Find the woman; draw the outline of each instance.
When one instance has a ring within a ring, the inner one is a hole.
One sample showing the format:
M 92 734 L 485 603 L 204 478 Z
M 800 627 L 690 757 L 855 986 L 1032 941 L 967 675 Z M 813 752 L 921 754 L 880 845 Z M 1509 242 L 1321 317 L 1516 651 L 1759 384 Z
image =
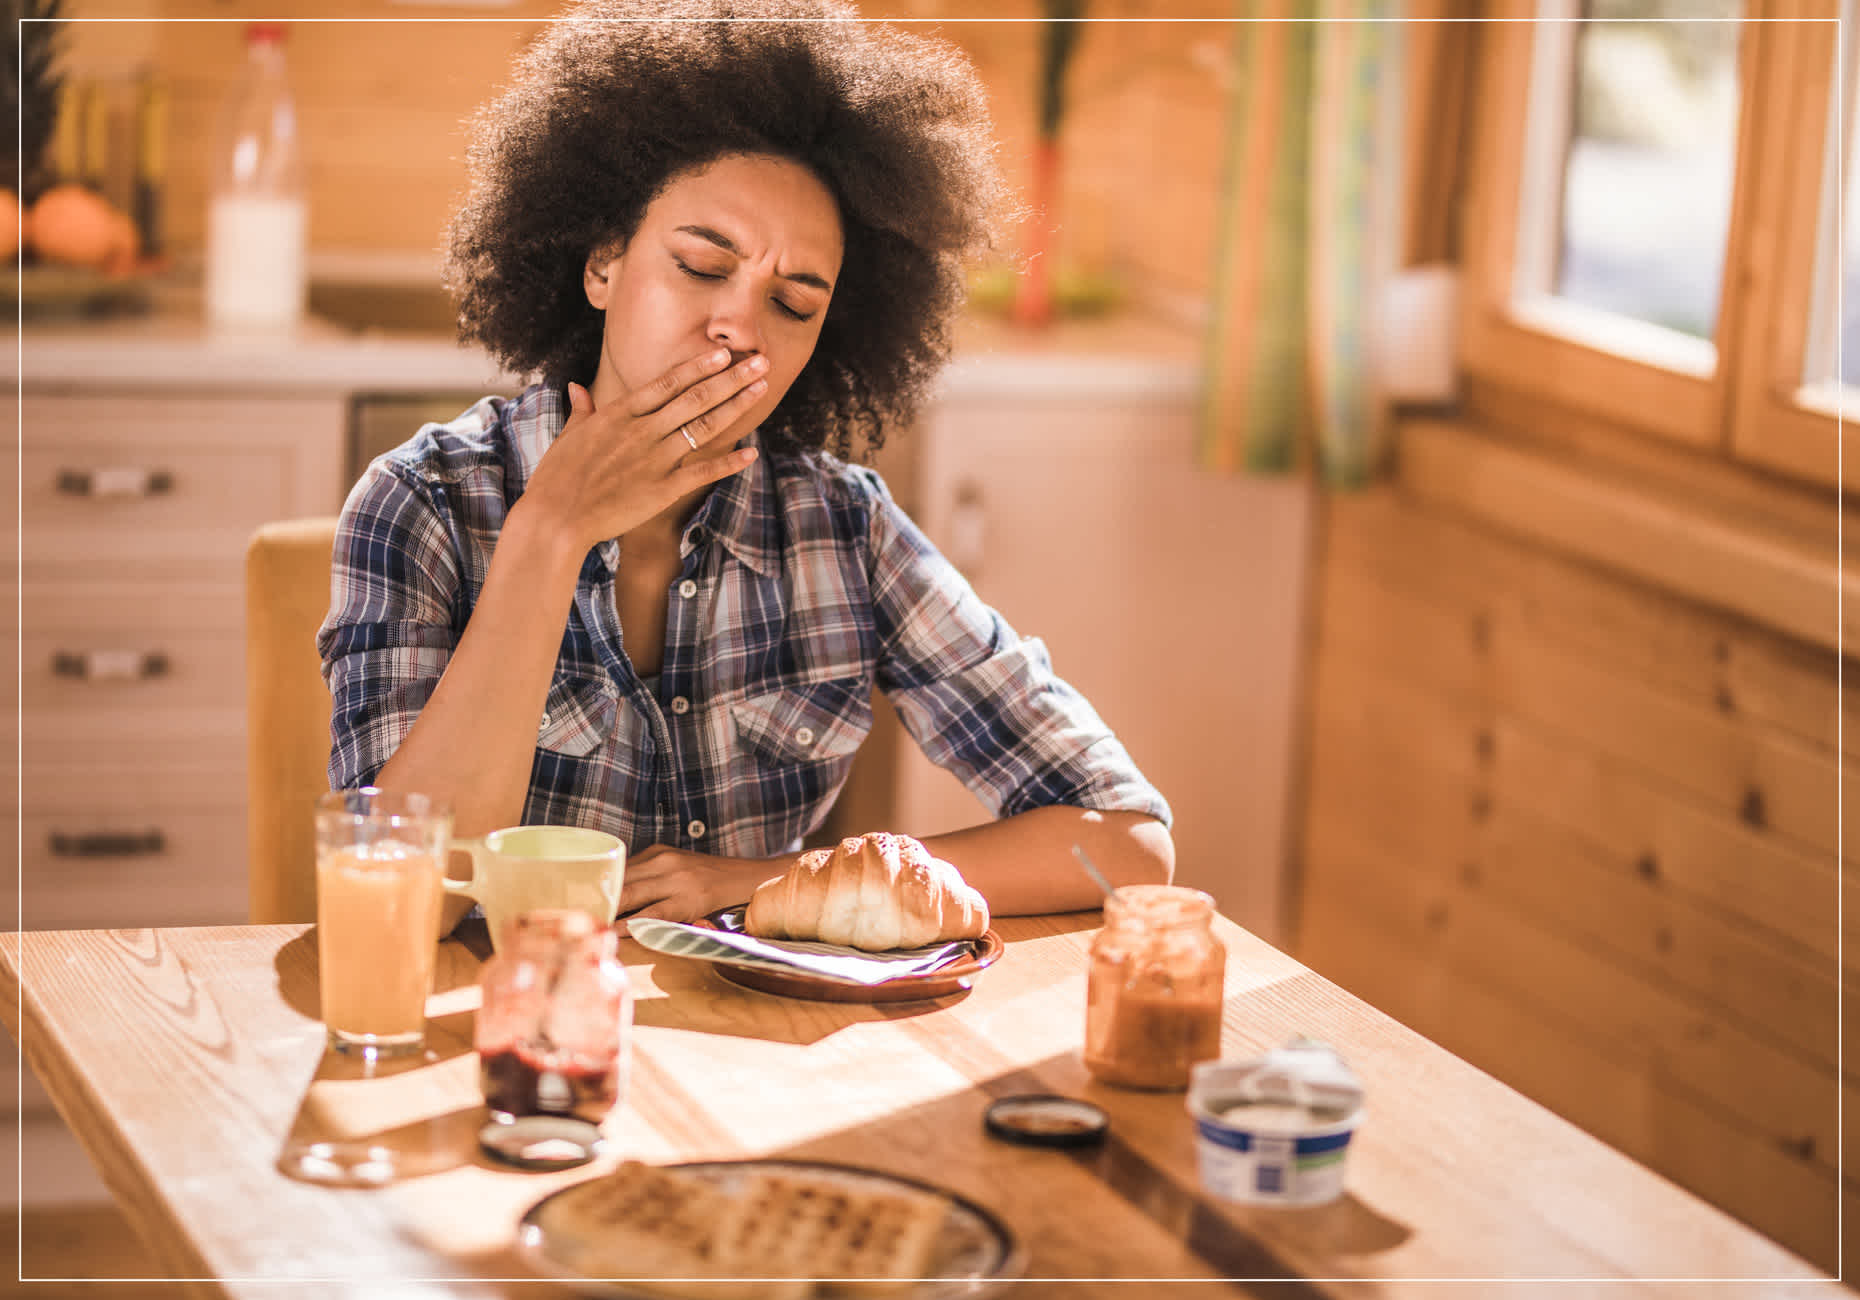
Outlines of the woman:
M 1115 882 L 1167 880 L 1174 865 L 1167 806 L 1085 700 L 1053 674 L 1044 650 L 988 609 L 891 500 L 878 474 L 844 462 L 916 411 L 946 354 L 964 255 L 985 246 L 999 190 L 981 89 L 967 63 L 945 46 L 861 23 L 843 6 L 799 0 L 738 23 L 727 5 L 661 4 L 644 23 L 640 5 L 580 4 L 520 58 L 514 83 L 480 118 L 471 198 L 452 224 L 449 266 L 465 337 L 538 382 L 513 400 L 487 399 L 377 461 L 350 495 L 336 541 L 333 607 L 318 640 L 334 702 L 331 785 L 416 789 L 451 800 L 461 835 L 524 822 L 608 828 L 630 846 L 622 911 L 686 920 L 740 901 L 787 866 L 829 810 L 870 722 L 875 683 L 927 754 L 965 781 L 998 820 L 926 841 L 1005 915 L 1095 906 L 1097 894 L 1068 851 L 1080 843 Z

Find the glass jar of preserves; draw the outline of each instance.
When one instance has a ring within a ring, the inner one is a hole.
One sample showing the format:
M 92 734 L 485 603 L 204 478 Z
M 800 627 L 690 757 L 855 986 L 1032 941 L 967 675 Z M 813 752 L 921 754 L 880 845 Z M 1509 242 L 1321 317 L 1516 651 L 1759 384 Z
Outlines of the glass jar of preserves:
M 480 1056 L 481 1086 L 488 1107 L 502 1119 L 539 1115 L 573 1116 L 599 1124 L 624 1095 L 634 999 L 624 967 L 617 958 L 617 934 L 578 909 L 540 909 L 521 914 L 503 927 L 495 954 L 483 969 L 474 1044 Z
M 1219 1058 L 1225 949 L 1212 932 L 1213 899 L 1204 892 L 1176 886 L 1146 885 L 1117 888 L 1105 901 L 1103 926 L 1090 947 L 1084 1064 L 1097 1079 L 1113 1085 L 1154 1090 L 1187 1088 L 1194 1063 Z

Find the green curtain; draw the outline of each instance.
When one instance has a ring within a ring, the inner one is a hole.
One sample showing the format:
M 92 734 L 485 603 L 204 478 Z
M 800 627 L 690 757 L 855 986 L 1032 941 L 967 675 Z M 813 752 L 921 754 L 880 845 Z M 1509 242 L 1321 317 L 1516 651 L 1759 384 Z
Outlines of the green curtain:
M 1311 466 L 1329 485 L 1347 488 L 1371 482 L 1384 467 L 1384 410 L 1377 396 L 1369 339 L 1379 290 L 1392 267 L 1398 236 L 1403 39 L 1399 0 L 1327 0 L 1313 8 L 1274 0 L 1252 0 L 1235 26 L 1235 70 L 1224 172 L 1220 238 L 1200 435 L 1200 460 L 1210 469 L 1270 474 Z

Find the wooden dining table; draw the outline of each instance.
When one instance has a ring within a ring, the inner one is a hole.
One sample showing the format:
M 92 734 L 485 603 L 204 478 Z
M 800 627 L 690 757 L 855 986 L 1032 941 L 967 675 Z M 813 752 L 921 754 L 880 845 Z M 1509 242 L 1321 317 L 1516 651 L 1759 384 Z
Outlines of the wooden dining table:
M 562 1284 L 539 1280 L 515 1245 L 519 1217 L 544 1195 L 631 1158 L 658 1164 L 776 1157 L 854 1165 L 935 1184 L 992 1212 L 1020 1244 L 1022 1280 L 1003 1291 L 1014 1298 L 1261 1295 L 1296 1300 L 1335 1296 L 1835 1296 L 1847 1293 L 1816 1269 L 1222 918 L 1216 928 L 1227 948 L 1223 1056 L 1252 1057 L 1300 1035 L 1329 1042 L 1361 1076 L 1368 1099 L 1339 1200 L 1306 1209 L 1224 1203 L 1201 1190 L 1183 1093 L 1125 1091 L 1094 1082 L 1080 1061 L 1088 947 L 1101 918 L 1096 912 L 996 920 L 1007 951 L 964 992 L 931 1001 L 860 1004 L 792 999 L 735 986 L 707 964 L 621 943 L 637 998 L 628 1091 L 605 1125 L 607 1153 L 590 1166 L 537 1174 L 498 1165 L 476 1143 L 485 1119 L 472 1036 L 483 935 L 442 942 L 424 1053 L 374 1070 L 328 1049 L 318 1015 L 317 932 L 303 925 L 0 934 L 0 1002 L 9 1029 L 156 1261 L 195 1294 L 273 1300 L 286 1296 L 556 1296 Z M 1090 1099 L 1110 1114 L 1110 1135 L 1099 1147 L 1060 1149 L 1010 1145 L 985 1131 L 982 1112 L 994 1099 L 1027 1092 Z M 305 1153 L 347 1144 L 392 1153 L 393 1175 L 373 1186 L 333 1186 L 305 1176 Z

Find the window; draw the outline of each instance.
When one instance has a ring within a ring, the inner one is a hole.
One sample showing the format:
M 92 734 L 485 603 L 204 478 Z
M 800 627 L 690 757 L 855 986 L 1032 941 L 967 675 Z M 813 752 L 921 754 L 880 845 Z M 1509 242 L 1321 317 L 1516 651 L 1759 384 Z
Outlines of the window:
M 1860 387 L 1860 166 L 1856 166 L 1856 152 L 1860 152 L 1860 132 L 1856 132 L 1856 71 L 1860 66 L 1852 37 L 1860 5 L 1851 0 L 1843 6 L 1842 19 L 1849 38 L 1838 55 L 1846 61 L 1839 78 L 1840 95 L 1826 95 L 1828 144 L 1823 153 L 1812 304 L 1806 362 L 1801 381 L 1822 406 L 1843 399 L 1838 389 Z
M 1852 164 L 1855 67 L 1836 70 L 1835 0 L 1540 0 L 1496 0 L 1493 15 L 1513 19 L 1480 27 L 1478 158 L 1471 170 L 1463 349 L 1468 374 L 1612 424 L 1739 458 L 1811 482 L 1836 481 L 1836 413 L 1860 391 L 1841 386 L 1837 358 L 1860 380 L 1860 334 L 1855 334 L 1860 280 L 1839 278 L 1845 249 L 1860 253 L 1860 167 Z M 1854 346 L 1842 346 L 1842 321 Z

